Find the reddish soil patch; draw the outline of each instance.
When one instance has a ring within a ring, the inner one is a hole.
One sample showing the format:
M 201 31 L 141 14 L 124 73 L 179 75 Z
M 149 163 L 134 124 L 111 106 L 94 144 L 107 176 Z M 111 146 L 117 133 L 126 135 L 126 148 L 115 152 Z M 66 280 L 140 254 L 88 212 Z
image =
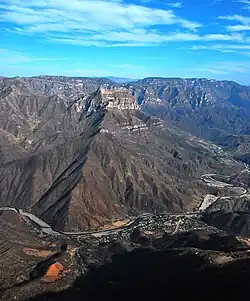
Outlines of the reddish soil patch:
M 44 277 L 43 276 L 43 281 L 48 282 L 53 282 L 58 280 L 61 279 L 63 271 L 64 271 L 64 267 L 58 262 L 54 263 L 56 264 L 51 265 L 48 271 Z

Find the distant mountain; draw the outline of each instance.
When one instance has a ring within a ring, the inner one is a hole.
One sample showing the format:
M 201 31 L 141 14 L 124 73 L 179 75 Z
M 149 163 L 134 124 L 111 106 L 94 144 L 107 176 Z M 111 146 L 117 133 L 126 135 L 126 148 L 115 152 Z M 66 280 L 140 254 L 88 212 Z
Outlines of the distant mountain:
M 135 82 L 139 80 L 137 79 L 125 78 L 115 77 L 109 76 L 111 77 L 107 77 L 108 79 L 113 81 L 119 84 L 129 83 L 130 82 Z
M 242 86 L 232 81 L 220 81 L 204 79 L 158 78 L 147 78 L 127 85 L 141 106 L 142 110 L 147 113 L 172 122 L 192 134 L 197 135 L 204 139 L 209 140 L 228 148 L 236 148 L 243 143 L 248 141 L 246 135 L 250 135 L 250 87 L 246 86 Z

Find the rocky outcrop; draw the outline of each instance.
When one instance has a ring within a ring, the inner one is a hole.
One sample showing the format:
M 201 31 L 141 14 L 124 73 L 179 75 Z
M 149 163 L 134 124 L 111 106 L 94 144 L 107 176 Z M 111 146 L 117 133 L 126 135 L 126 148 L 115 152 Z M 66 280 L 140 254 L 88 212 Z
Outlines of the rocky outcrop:
M 139 106 L 136 99 L 130 92 L 128 89 L 122 87 L 116 88 L 117 87 L 113 87 L 111 88 L 101 88 L 101 93 L 103 97 L 107 102 L 108 103 L 107 108 L 109 109 L 130 110 L 139 110 Z

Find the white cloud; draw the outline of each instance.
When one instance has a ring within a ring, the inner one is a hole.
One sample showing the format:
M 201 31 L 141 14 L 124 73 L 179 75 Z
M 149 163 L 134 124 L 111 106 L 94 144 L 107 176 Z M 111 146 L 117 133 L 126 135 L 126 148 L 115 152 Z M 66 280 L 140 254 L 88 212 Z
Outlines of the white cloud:
M 195 45 L 191 47 L 191 50 L 216 50 L 224 52 L 228 51 L 239 50 L 250 50 L 250 44 L 228 44 L 226 45 L 222 44 L 218 44 L 216 45 Z
M 0 66 L 5 65 L 16 65 L 29 63 L 34 62 L 41 62 L 60 61 L 69 60 L 69 58 L 59 58 L 39 57 L 34 57 L 24 54 L 21 52 L 13 50 L 6 49 L 4 48 L 0 48 Z
M 224 34 L 207 34 L 209 35 L 205 35 L 201 40 L 212 41 L 242 41 L 244 40 L 244 36 L 240 34 L 228 34 L 230 35 Z
M 75 44 L 86 46 L 115 46 L 122 43 L 128 45 L 141 46 L 143 42 L 152 44 L 168 40 L 165 34 L 168 27 L 174 25 L 176 29 L 187 31 L 186 35 L 188 36 L 188 32 L 195 32 L 202 25 L 197 22 L 185 19 L 177 15 L 170 9 L 151 8 L 143 5 L 128 4 L 121 0 L 35 0 L 2 0 L 0 3 L 0 9 L 3 13 L 0 16 L 0 22 L 7 22 L 12 25 L 7 28 L 9 32 L 21 34 L 28 34 L 41 36 L 49 41 L 71 42 Z M 181 2 L 172 2 L 169 4 L 180 7 Z M 159 25 L 162 30 L 158 29 Z
M 236 14 L 237 15 L 225 16 L 220 16 L 219 19 L 230 21 L 238 22 L 240 24 L 234 25 L 229 25 L 226 27 L 228 31 L 236 32 L 239 31 L 249 31 L 250 29 L 250 17 Z
M 243 4 L 245 6 L 243 8 L 247 10 L 250 10 L 250 0 L 240 0 L 239 2 Z
M 218 75 L 229 75 L 233 73 L 243 74 L 247 74 L 250 70 L 250 66 L 249 62 L 243 62 L 225 61 L 216 61 L 218 62 L 214 62 L 207 64 L 203 64 L 198 67 L 192 69 L 195 71 L 203 73 L 208 73 Z
M 166 2 L 162 3 L 162 1 L 158 0 L 140 0 L 140 3 L 145 4 L 150 4 L 155 3 L 153 4 L 159 3 L 164 4 L 166 6 L 173 8 L 182 8 L 183 6 L 182 2 Z
M 173 2 L 166 4 L 170 6 L 170 7 L 177 8 L 182 8 L 182 6 L 183 6 L 181 2 Z
M 218 45 L 194 45 L 189 49 L 191 50 L 198 51 L 203 50 L 207 50 L 212 51 L 210 50 L 218 51 L 222 53 L 234 53 L 238 55 L 249 57 L 250 57 L 250 44 L 244 44 L 240 45 L 236 44 L 230 44 L 226 45 L 220 44 L 216 44 Z
M 219 19 L 227 20 L 232 21 L 237 21 L 243 24 L 249 24 L 250 22 L 250 17 L 242 16 L 244 15 L 240 15 L 234 14 L 236 15 L 224 16 L 220 16 Z
M 47 38 L 52 42 L 84 46 L 111 47 L 128 47 L 132 46 L 136 47 L 151 46 L 155 46 L 159 45 L 163 43 L 195 41 L 201 41 L 205 42 L 216 41 L 230 41 L 239 42 L 243 40 L 243 36 L 239 34 L 228 34 L 230 35 L 222 34 L 208 34 L 203 36 L 193 33 L 170 33 L 167 35 L 163 35 L 156 33 L 153 31 L 136 30 L 129 32 L 109 32 L 97 34 L 91 34 L 87 40 L 83 37 L 79 36 L 71 37 L 72 36 L 55 37 L 51 37 Z
M 170 25 L 175 24 L 188 29 L 193 30 L 201 26 L 196 22 L 189 21 L 175 15 L 172 10 L 155 9 L 139 5 L 126 4 L 122 1 L 96 0 L 73 0 L 69 1 L 63 0 L 42 0 L 34 1 L 12 0 L 8 1 L 4 0 L 0 8 L 6 10 L 5 14 L 1 18 L 2 21 L 9 21 L 27 27 L 36 25 L 36 27 L 47 24 L 53 25 L 64 24 L 65 28 L 82 30 L 109 29 L 125 29 L 145 27 L 157 25 Z
M 179 16 L 171 9 L 165 9 L 153 8 L 142 5 L 129 4 L 122 0 L 23 0 L 2 0 L 0 3 L 0 9 L 4 13 L 0 15 L 0 22 L 7 22 L 12 25 L 5 29 L 12 34 L 34 35 L 42 37 L 45 41 L 49 42 L 84 46 L 107 47 L 129 47 L 156 46 L 165 43 L 191 41 L 200 41 L 204 42 L 221 41 L 243 42 L 245 38 L 243 34 L 236 33 L 239 29 L 233 29 L 230 34 L 219 33 L 212 33 L 204 35 L 199 34 L 198 30 L 202 25 L 197 22 L 185 19 Z M 238 15 L 219 17 L 222 19 L 240 21 L 244 26 L 248 26 L 248 18 Z M 164 4 L 177 8 L 182 6 L 181 2 L 169 2 Z M 176 32 L 172 32 L 174 26 Z M 143 0 L 148 2 L 153 0 Z
M 229 25 L 231 26 L 227 26 L 227 29 L 230 31 L 236 32 L 239 31 L 249 31 L 250 29 L 250 25 Z

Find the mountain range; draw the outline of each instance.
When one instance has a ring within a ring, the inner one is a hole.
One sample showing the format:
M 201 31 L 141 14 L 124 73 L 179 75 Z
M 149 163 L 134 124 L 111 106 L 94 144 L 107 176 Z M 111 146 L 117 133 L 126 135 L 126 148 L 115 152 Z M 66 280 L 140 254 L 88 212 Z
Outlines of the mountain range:
M 139 80 L 108 78 L 47 76 L 25 78 L 20 77 L 12 78 L 0 77 L 0 234 L 1 274 L 0 299 L 9 300 L 65 300 L 74 297 L 79 301 L 83 293 L 87 300 L 97 300 L 103 294 L 112 298 L 125 297 L 128 289 L 148 300 L 153 292 L 146 287 L 151 283 L 161 291 L 168 284 L 169 296 L 174 297 L 173 283 L 167 279 L 179 279 L 186 288 L 202 275 L 214 285 L 210 275 L 233 275 L 236 268 L 241 278 L 244 262 L 249 260 L 250 210 L 250 170 L 248 165 L 250 161 L 249 139 L 250 135 L 250 88 L 233 82 L 204 79 L 150 78 Z M 179 271 L 169 269 L 167 275 L 160 267 L 167 267 L 173 261 Z M 191 268 L 194 270 L 186 287 L 183 282 Z M 211 290 L 211 298 L 215 297 L 215 290 Z M 133 270 L 133 281 L 128 278 Z M 152 272 L 159 276 L 153 280 Z M 43 284 L 51 280 L 51 286 Z M 199 294 L 189 297 L 201 298 Z M 128 268 L 131 263 L 135 269 Z
M 128 85 L 128 87 L 135 96 L 145 112 L 149 113 L 168 121 L 171 121 L 185 130 L 204 139 L 212 141 L 227 148 L 234 148 L 239 146 L 244 140 L 248 141 L 247 135 L 249 135 L 250 86 L 242 86 L 234 82 L 203 79 L 185 79 L 175 78 L 171 79 L 159 78 L 148 78 Z
M 195 118 L 188 118 L 193 103 L 184 98 L 186 91 L 199 84 L 204 86 L 204 96 L 208 85 L 210 90 L 218 85 L 233 85 L 212 82 L 176 80 L 170 81 L 169 94 L 173 93 L 174 85 L 179 85 L 178 89 L 184 90 L 182 97 L 176 96 L 176 100 L 167 101 L 164 97 L 155 99 L 152 91 L 161 91 L 168 80 L 157 79 L 140 81 L 127 87 L 114 84 L 108 79 L 49 77 L 2 79 L 0 83 L 1 91 L 1 183 L 1 205 L 29 210 L 58 230 L 82 230 L 101 227 L 115 219 L 123 219 L 128 216 L 146 212 L 158 213 L 163 212 L 183 212 L 195 209 L 202 200 L 207 189 L 199 181 L 200 176 L 207 173 L 228 174 L 236 173 L 244 169 L 244 165 L 227 155 L 217 146 L 190 134 L 172 124 L 170 117 L 166 122 L 161 114 L 168 108 L 169 115 L 175 114 L 177 105 L 187 111 L 180 122 L 196 122 Z M 216 100 L 217 94 L 211 96 L 204 104 L 204 110 L 215 111 L 214 104 L 222 107 L 222 100 Z M 140 99 L 139 87 L 143 84 L 148 85 L 143 95 L 144 99 Z M 209 131 L 210 122 L 204 121 L 204 126 Z M 203 107 L 199 118 L 204 118 Z M 233 105 L 229 101 L 227 110 Z M 248 88 L 242 87 L 243 92 Z M 198 85 L 197 91 L 202 88 Z

